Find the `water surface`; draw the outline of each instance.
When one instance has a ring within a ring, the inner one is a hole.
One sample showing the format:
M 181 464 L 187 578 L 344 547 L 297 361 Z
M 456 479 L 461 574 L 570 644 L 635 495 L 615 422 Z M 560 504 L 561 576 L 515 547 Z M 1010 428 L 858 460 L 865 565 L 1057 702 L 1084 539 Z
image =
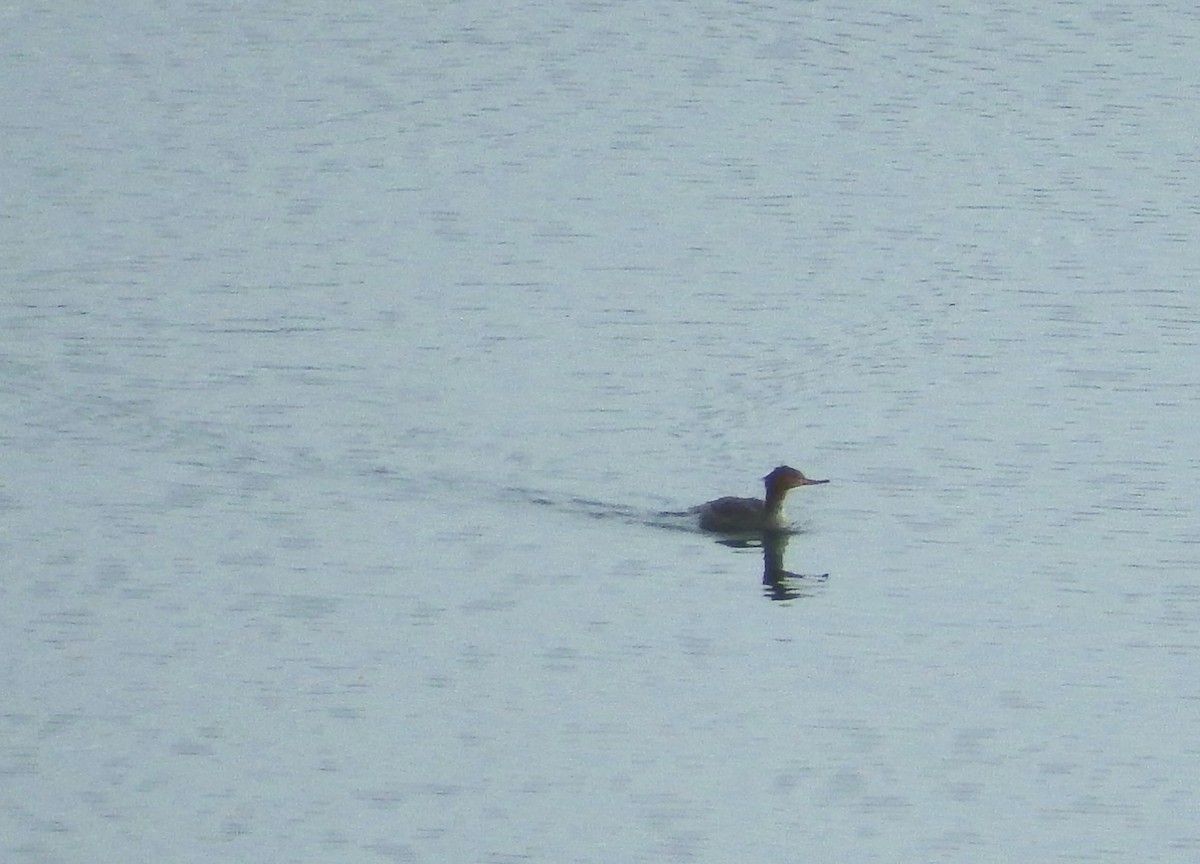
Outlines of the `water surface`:
M 140 4 L 93 14 L 19 7 L 5 12 L 0 95 L 6 108 L 0 430 L 8 456 L 3 511 L 0 857 L 9 862 L 278 860 L 391 861 L 1189 861 L 1196 857 L 1198 573 L 1195 446 L 1200 197 L 1195 175 L 1197 13 L 1188 7 L 954 6 L 903 13 L 813 3 L 634 7 L 464 4 L 413 11 L 365 2 L 308 11 Z M 664 516 L 722 494 L 750 495 L 780 462 L 833 481 L 792 495 L 796 531 L 783 550 L 718 542 Z

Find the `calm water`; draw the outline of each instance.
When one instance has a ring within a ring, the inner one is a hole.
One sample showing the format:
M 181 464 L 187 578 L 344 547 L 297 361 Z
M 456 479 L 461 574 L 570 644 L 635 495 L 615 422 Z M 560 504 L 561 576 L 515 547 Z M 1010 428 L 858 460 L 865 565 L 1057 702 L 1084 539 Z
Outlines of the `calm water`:
M 0 582 L 0 858 L 7 862 L 188 861 L 607 862 L 1196 861 L 1200 765 L 1200 538 L 1198 506 L 1200 200 L 1194 132 L 1200 125 L 1200 15 L 1187 4 L 948 4 L 904 14 L 822 3 L 444 5 L 419 13 L 367 2 L 316 10 L 137 3 L 119 11 L 13 7 L 0 14 L 0 88 L 5 124 L 0 436 L 8 459 L 0 500 L 5 577 Z M 797 533 L 782 550 L 722 546 L 662 515 L 722 494 L 748 494 L 781 461 L 833 482 L 793 495 Z

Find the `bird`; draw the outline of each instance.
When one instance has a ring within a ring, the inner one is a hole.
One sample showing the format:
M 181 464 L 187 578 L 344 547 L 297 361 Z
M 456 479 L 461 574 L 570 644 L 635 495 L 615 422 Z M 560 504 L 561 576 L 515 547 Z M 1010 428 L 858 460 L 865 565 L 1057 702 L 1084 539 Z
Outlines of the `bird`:
M 756 533 L 761 534 L 786 531 L 789 527 L 782 507 L 788 490 L 802 486 L 826 484 L 830 481 L 809 479 L 801 471 L 781 464 L 764 477 L 765 499 L 746 498 L 727 496 L 707 502 L 694 508 L 691 512 L 697 515 L 700 529 L 709 532 L 726 534 L 743 533 Z

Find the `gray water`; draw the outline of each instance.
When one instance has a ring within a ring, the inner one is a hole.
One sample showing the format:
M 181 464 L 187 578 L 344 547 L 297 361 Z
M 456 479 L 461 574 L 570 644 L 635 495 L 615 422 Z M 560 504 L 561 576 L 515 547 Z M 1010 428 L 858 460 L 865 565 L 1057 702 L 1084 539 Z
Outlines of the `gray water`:
M 6 862 L 160 861 L 647 862 L 1197 861 L 1200 763 L 1200 658 L 1199 253 L 1200 14 L 1189 4 L 948 4 L 881 9 L 822 3 L 332 5 L 304 13 L 280 4 L 138 3 L 120 9 L 20 4 L 0 12 L 0 101 L 4 117 L 0 420 L 6 467 L 1 491 L 0 858 Z M 795 533 L 782 551 L 723 545 L 665 516 L 721 494 L 755 494 L 762 474 L 783 462 L 832 483 L 793 494 Z

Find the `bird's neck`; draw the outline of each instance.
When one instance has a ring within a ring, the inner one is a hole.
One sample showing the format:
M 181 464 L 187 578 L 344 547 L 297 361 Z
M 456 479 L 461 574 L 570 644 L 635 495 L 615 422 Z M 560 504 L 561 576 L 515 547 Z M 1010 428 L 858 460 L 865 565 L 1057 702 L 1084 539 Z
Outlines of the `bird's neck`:
M 777 521 L 781 519 L 783 512 L 783 503 L 788 490 L 775 487 L 768 487 L 766 490 L 765 505 L 765 511 L 767 516 L 771 519 Z

